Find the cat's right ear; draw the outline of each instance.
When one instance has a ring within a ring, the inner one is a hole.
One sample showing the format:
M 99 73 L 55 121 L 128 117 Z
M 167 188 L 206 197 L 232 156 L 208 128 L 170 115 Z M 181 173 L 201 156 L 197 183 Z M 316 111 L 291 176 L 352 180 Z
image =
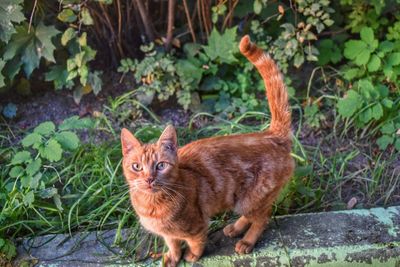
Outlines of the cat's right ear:
M 121 132 L 121 138 L 122 152 L 123 156 L 127 155 L 130 151 L 139 147 L 141 147 L 141 143 L 136 139 L 130 131 L 124 128 L 123 128 Z

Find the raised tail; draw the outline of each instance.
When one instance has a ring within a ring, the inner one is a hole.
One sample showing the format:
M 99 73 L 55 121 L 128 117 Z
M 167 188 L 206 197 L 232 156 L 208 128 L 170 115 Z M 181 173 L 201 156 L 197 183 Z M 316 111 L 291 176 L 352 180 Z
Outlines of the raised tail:
M 283 81 L 282 75 L 277 65 L 271 57 L 261 49 L 251 42 L 249 36 L 245 35 L 241 40 L 239 47 L 242 54 L 257 68 L 263 79 L 265 84 L 267 97 L 269 104 L 271 115 L 271 121 L 269 131 L 277 135 L 284 137 L 288 137 L 291 130 L 291 113 L 289 107 L 287 90 Z

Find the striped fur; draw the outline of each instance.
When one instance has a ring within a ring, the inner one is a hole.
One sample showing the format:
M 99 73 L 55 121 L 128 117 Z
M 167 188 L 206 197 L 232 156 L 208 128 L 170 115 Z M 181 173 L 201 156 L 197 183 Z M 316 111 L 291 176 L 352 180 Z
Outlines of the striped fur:
M 231 237 L 242 236 L 235 246 L 235 251 L 240 254 L 249 253 L 266 227 L 272 211 L 272 206 L 280 191 L 290 178 L 294 168 L 294 162 L 291 156 L 290 115 L 287 94 L 278 68 L 269 56 L 250 42 L 247 36 L 240 42 L 240 50 L 258 69 L 265 82 L 272 118 L 270 128 L 264 132 L 216 137 L 198 140 L 178 148 L 175 129 L 171 126 L 166 128 L 158 141 L 153 144 L 141 144 L 128 130 L 123 129 L 121 135 L 123 158 L 123 171 L 130 190 L 131 203 L 143 226 L 150 231 L 163 237 L 169 249 L 163 258 L 166 266 L 176 266 L 181 258 L 181 243 L 186 242 L 188 246 L 184 256 L 185 261 L 193 262 L 201 257 L 206 242 L 209 218 L 224 211 L 231 210 L 241 215 L 237 221 L 226 226 L 223 231 L 226 236 Z M 164 167 L 161 171 L 156 168 L 162 161 Z

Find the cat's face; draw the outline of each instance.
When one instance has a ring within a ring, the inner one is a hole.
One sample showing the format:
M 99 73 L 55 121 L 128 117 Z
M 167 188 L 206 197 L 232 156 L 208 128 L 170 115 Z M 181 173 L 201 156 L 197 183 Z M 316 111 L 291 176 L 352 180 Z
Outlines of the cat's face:
M 123 157 L 123 168 L 126 179 L 131 191 L 132 191 L 138 194 L 155 194 L 163 191 L 175 184 L 175 177 L 174 173 L 177 167 L 177 139 L 175 130 L 172 126 L 168 126 L 164 131 L 157 142 L 153 144 L 141 144 L 128 130 L 123 129 L 121 133 L 121 138 Z

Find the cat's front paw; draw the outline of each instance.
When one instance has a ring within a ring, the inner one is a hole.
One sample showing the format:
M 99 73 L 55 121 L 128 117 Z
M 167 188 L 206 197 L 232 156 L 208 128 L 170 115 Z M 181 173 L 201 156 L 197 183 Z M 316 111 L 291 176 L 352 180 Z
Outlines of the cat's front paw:
M 197 261 L 200 257 L 199 255 L 196 255 L 189 250 L 191 249 L 187 249 L 184 256 L 185 261 L 190 262 L 192 263 Z
M 168 267 L 176 267 L 178 264 L 180 260 L 180 258 L 175 256 L 168 252 L 164 254 L 162 259 L 161 266 Z
M 233 238 L 234 237 L 236 237 L 242 233 L 236 229 L 234 225 L 234 223 L 228 225 L 223 228 L 223 232 L 225 236 Z
M 247 254 L 251 252 L 254 246 L 254 244 L 252 244 L 243 240 L 240 240 L 236 243 L 235 250 L 238 254 Z

